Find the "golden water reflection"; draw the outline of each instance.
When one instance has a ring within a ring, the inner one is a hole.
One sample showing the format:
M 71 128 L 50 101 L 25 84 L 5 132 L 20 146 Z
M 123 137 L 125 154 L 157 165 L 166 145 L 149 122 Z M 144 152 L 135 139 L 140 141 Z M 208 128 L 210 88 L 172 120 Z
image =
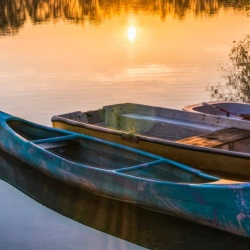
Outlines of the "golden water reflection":
M 12 35 L 17 33 L 20 28 L 29 18 L 33 24 L 46 23 L 52 21 L 56 23 L 58 18 L 77 24 L 85 25 L 87 23 L 98 25 L 116 16 L 118 16 L 123 12 L 131 11 L 136 14 L 141 13 L 149 13 L 153 15 L 157 15 L 163 21 L 169 16 L 178 19 L 184 19 L 187 15 L 191 14 L 197 17 L 212 17 L 218 14 L 220 9 L 226 9 L 229 7 L 246 11 L 247 16 L 250 2 L 250 0 L 245 0 L 232 1 L 228 0 L 184 0 L 138 0 L 134 1 L 130 0 L 122 0 L 118 1 L 114 0 L 0 0 L 0 35 Z M 131 31 L 134 37 L 134 31 L 132 28 Z
M 244 6 L 239 4 L 229 8 L 231 2 L 205 1 L 167 1 L 139 0 L 135 1 L 117 0 L 82 1 L 78 0 L 35 0 L 0 0 L 0 31 L 5 36 L 0 39 L 0 104 L 1 110 L 14 115 L 46 125 L 51 125 L 50 118 L 54 115 L 80 110 L 98 109 L 105 105 L 124 102 L 132 102 L 178 109 L 190 103 L 198 103 L 210 100 L 206 90 L 207 83 L 213 85 L 219 81 L 220 76 L 217 69 L 218 62 L 227 59 L 231 41 L 241 39 L 243 34 L 248 34 L 250 19 Z M 11 37 L 7 34 L 19 34 Z
M 134 27 L 129 27 L 128 30 L 128 38 L 132 43 L 135 39 L 136 35 L 136 28 Z

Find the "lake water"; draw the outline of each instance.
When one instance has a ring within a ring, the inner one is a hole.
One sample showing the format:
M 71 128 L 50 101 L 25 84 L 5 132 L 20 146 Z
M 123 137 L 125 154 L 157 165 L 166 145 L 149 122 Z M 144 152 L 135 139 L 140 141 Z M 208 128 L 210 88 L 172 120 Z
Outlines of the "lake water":
M 236 6 L 231 6 L 229 1 L 204 0 L 196 1 L 177 1 L 163 0 L 157 1 L 99 0 L 1 0 L 0 7 L 0 104 L 1 110 L 42 124 L 51 125 L 50 119 L 53 115 L 80 110 L 87 110 L 96 109 L 109 104 L 125 102 L 132 102 L 181 109 L 184 105 L 208 101 L 210 97 L 206 87 L 221 82 L 221 73 L 219 69 L 219 64 L 226 61 L 230 52 L 232 42 L 241 40 L 248 34 L 250 22 L 248 7 L 239 1 Z
M 233 41 L 237 42 L 246 38 L 250 31 L 250 5 L 245 5 L 246 1 L 233 2 L 224 0 L 177 1 L 169 0 L 139 0 L 135 1 L 121 0 L 0 0 L 0 109 L 6 112 L 32 121 L 51 126 L 50 120 L 53 115 L 80 110 L 84 111 L 100 108 L 105 105 L 126 102 L 131 102 L 180 109 L 185 105 L 211 100 L 211 96 L 207 88 L 214 86 L 223 81 L 221 77 L 220 65 L 227 62 Z M 30 200 L 24 201 L 21 195 L 0 183 L 2 190 L 1 199 L 14 195 L 12 201 L 8 200 L 8 210 L 1 205 L 1 211 L 15 213 L 15 199 L 23 200 L 22 209 L 26 216 L 30 206 L 41 214 L 40 207 L 31 204 Z M 131 245 L 113 241 L 115 246 L 123 246 L 123 249 L 131 249 Z M 26 222 L 19 221 L 19 228 L 24 227 Z M 97 234 L 86 229 L 86 235 L 91 234 Z M 48 220 L 54 216 L 48 213 Z M 10 237 L 13 224 L 7 236 Z M 3 221 L 8 227 L 8 220 Z M 180 232 L 178 238 L 184 237 Z M 58 221 L 50 221 L 61 225 Z M 77 233 L 81 234 L 82 227 Z M 73 228 L 80 227 L 75 224 Z M 205 239 L 202 244 L 207 244 Z
M 53 250 L 57 249 L 64 250 L 93 250 L 91 249 L 116 250 L 118 249 L 123 250 L 143 250 L 144 248 L 94 229 L 74 221 L 55 212 L 54 211 L 43 206 L 3 181 L 0 179 L 0 186 L 1 190 L 0 195 L 1 200 L 0 211 L 2 215 L 0 219 L 1 224 L 0 229 L 1 236 L 0 239 L 0 250 L 16 250 L 20 249 L 31 250 L 35 249 L 40 250 Z

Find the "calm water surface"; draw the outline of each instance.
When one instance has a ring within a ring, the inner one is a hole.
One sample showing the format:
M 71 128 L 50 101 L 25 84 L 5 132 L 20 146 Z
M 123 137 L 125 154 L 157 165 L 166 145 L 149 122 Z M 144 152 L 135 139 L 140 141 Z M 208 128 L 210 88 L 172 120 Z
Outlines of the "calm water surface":
M 183 2 L 166 0 L 155 1 L 99 0 L 0 0 L 0 104 L 1 110 L 42 124 L 51 125 L 50 119 L 52 115 L 81 110 L 89 110 L 99 108 L 105 105 L 123 102 L 132 102 L 180 109 L 185 105 L 209 100 L 209 95 L 206 90 L 206 86 L 216 84 L 222 79 L 218 68 L 219 63 L 227 60 L 231 47 L 231 43 L 245 37 L 249 32 L 250 19 L 247 6 L 238 1 L 233 7 L 228 1 L 203 0 L 197 1 L 188 0 Z
M 119 0 L 0 0 L 0 110 L 46 125 L 51 125 L 50 119 L 53 115 L 80 110 L 96 109 L 109 104 L 125 102 L 132 102 L 180 109 L 185 105 L 209 100 L 210 96 L 206 88 L 222 82 L 219 64 L 227 61 L 233 42 L 245 38 L 250 32 L 250 5 L 246 5 L 247 1 L 232 2 L 224 0 L 177 1 L 171 0 L 139 0 L 133 1 Z M 203 239 L 199 242 L 210 249 L 220 245 L 220 234 L 229 245 L 238 244 L 239 238 L 220 232 L 217 238 L 217 231 L 193 227 L 196 232 L 197 239 Z M 171 239 L 175 239 L 170 249 L 186 249 L 187 241 L 192 238 L 188 233 L 189 224 L 180 226 L 183 231 L 171 226 L 176 224 L 175 219 L 168 230 L 172 230 Z M 139 243 L 151 238 L 156 240 L 150 248 L 164 249 L 167 244 L 164 240 L 164 235 L 157 234 L 159 239 L 152 233 L 151 237 L 146 236 Z M 9 237 L 12 233 L 12 224 L 5 220 L 4 228 L 9 228 Z M 23 209 L 25 214 L 30 206 L 39 211 L 27 202 Z M 14 204 L 12 212 L 10 204 L 9 212 L 15 213 Z M 3 187 L 5 197 L 9 191 Z M 156 224 L 158 230 L 165 226 Z M 23 229 L 26 223 L 18 225 Z M 85 217 L 78 220 L 84 223 Z M 161 223 L 163 219 L 159 218 L 157 223 Z M 152 226 L 147 225 L 149 233 Z M 249 243 L 244 242 L 242 249 Z M 212 241 L 207 241 L 207 234 Z M 149 214 L 145 214 L 145 218 L 149 218 Z

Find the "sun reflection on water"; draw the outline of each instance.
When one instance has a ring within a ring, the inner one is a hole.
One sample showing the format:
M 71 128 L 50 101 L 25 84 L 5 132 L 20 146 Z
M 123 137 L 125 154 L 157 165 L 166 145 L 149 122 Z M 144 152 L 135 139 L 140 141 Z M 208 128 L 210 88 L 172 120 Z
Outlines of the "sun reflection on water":
M 136 35 L 136 28 L 134 27 L 129 27 L 128 30 L 128 39 L 132 42 L 134 42 Z

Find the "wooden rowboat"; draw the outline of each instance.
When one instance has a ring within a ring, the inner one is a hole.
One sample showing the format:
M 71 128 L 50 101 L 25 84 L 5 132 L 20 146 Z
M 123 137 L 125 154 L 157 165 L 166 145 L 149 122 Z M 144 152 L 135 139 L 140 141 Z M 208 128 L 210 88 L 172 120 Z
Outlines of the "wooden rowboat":
M 100 195 L 137 204 L 146 208 L 159 212 L 164 213 L 246 237 L 250 237 L 250 184 L 222 179 L 208 175 L 184 165 L 164 158 L 125 146 L 73 132 L 50 128 L 32 123 L 16 117 L 0 112 L 0 148 L 48 175 L 60 180 Z
M 214 115 L 231 118 L 234 119 L 244 119 L 244 117 L 241 117 L 240 114 L 248 114 L 250 117 L 250 104 L 248 103 L 241 103 L 226 101 L 223 102 L 217 101 L 213 102 L 209 102 L 207 104 L 209 105 L 205 105 L 202 103 L 196 104 L 183 107 L 183 110 L 186 111 L 190 112 L 206 114 L 210 115 Z M 229 113 L 225 112 L 227 111 L 231 112 Z
M 143 105 L 129 103 L 106 106 L 99 110 L 84 112 L 79 111 L 61 115 L 54 116 L 52 119 L 53 127 L 67 130 L 111 141 L 155 154 L 162 157 L 168 158 L 200 170 L 204 172 L 226 178 L 242 180 L 250 180 L 250 121 L 246 121 L 197 113 L 193 113 L 170 109 Z

